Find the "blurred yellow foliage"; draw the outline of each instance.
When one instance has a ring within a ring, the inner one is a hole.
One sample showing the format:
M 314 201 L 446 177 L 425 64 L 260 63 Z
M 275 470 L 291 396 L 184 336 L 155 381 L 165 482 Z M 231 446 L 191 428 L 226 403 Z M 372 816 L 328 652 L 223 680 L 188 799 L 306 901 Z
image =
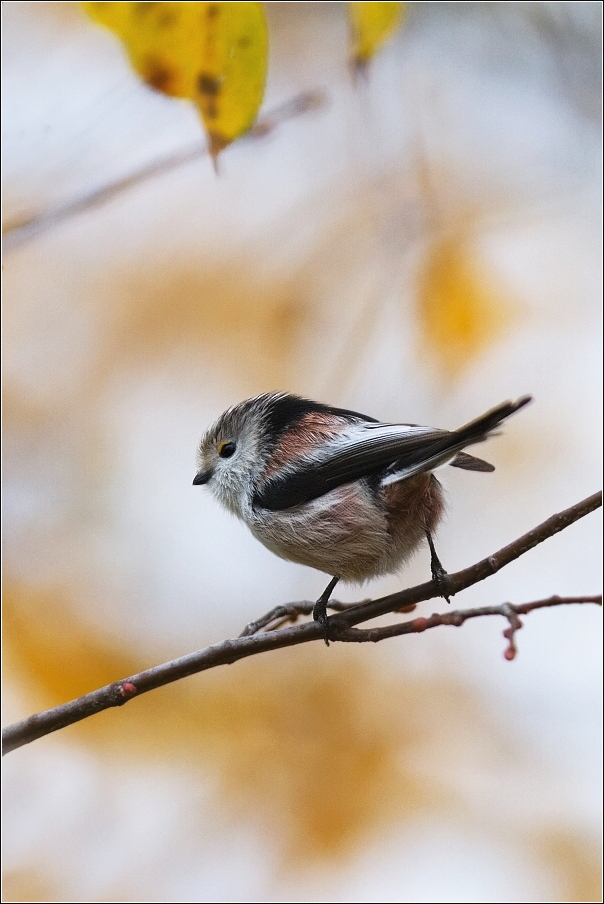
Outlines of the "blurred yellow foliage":
M 377 51 L 394 33 L 401 22 L 406 4 L 402 2 L 348 2 L 348 12 L 352 35 L 352 61 L 358 67 L 362 67 L 367 64 Z
M 74 619 L 64 601 L 70 594 L 59 587 L 39 590 L 5 579 L 3 586 L 3 612 L 5 653 L 10 666 L 26 667 L 21 673 L 21 679 L 33 694 L 37 706 L 56 705 L 86 693 L 127 675 L 147 664 L 135 659 L 128 648 L 116 649 L 110 636 Z
M 268 33 L 262 4 L 255 2 L 83 2 L 83 6 L 93 19 L 114 31 L 123 41 L 133 66 L 147 84 L 168 95 L 192 100 L 197 105 L 210 140 L 210 151 L 214 157 L 230 143 L 248 130 L 255 120 L 264 94 L 268 57 Z
M 214 669 L 144 695 L 124 707 L 102 713 L 59 732 L 65 741 L 84 744 L 99 757 L 121 769 L 156 761 L 189 771 L 192 795 L 197 795 L 196 778 L 213 772 L 220 781 L 221 801 L 237 816 L 253 816 L 279 840 L 282 856 L 289 867 L 347 855 L 362 838 L 432 813 L 459 819 L 465 812 L 456 786 L 439 767 L 438 750 L 447 749 L 455 759 L 479 751 L 479 763 L 497 766 L 517 755 L 498 725 L 482 709 L 479 701 L 452 676 L 405 675 L 398 678 L 370 667 L 362 651 L 335 648 L 329 657 L 318 643 L 313 647 L 298 647 L 244 660 L 230 669 Z M 79 618 L 67 602 L 78 591 L 28 585 L 7 579 L 4 588 L 4 655 L 11 677 L 32 709 L 65 701 L 161 660 L 168 651 L 153 651 L 122 642 Z M 551 901 L 590 901 L 598 883 L 599 856 L 590 840 L 556 824 L 532 828 L 529 838 L 522 840 L 522 851 L 535 862 L 543 864 L 556 891 Z M 41 863 L 33 862 L 6 876 L 6 900 L 61 900 Z
M 6 872 L 2 874 L 2 884 L 3 900 L 7 902 L 29 902 L 34 901 L 57 902 L 62 900 L 61 883 L 49 874 L 48 865 L 39 863 L 25 866 L 19 869 Z
M 164 762 L 185 767 L 202 780 L 212 768 L 220 782 L 223 800 L 240 812 L 259 814 L 279 839 L 283 854 L 293 865 L 308 858 L 337 857 L 379 826 L 410 818 L 420 812 L 455 807 L 455 795 L 418 773 L 413 764 L 420 745 L 431 745 L 433 728 L 426 724 L 416 698 L 431 699 L 433 708 L 450 693 L 439 681 L 397 679 L 366 667 L 362 654 L 346 649 L 329 658 L 318 644 L 313 648 L 278 651 L 269 660 L 259 656 L 237 664 L 236 669 L 215 669 L 141 696 L 125 707 L 101 713 L 59 733 L 64 740 L 87 745 L 99 756 L 129 756 L 141 763 Z M 123 644 L 75 616 L 65 601 L 70 593 L 50 588 L 36 589 L 6 579 L 4 588 L 6 661 L 12 678 L 32 709 L 66 701 L 163 659 L 167 651 L 145 652 Z M 454 684 L 458 712 L 474 703 Z
M 438 238 L 430 248 L 419 282 L 418 293 L 420 331 L 424 346 L 447 377 L 459 376 L 492 343 L 497 340 L 513 319 L 517 307 L 497 285 L 495 276 L 480 265 L 476 253 L 465 235 L 456 233 Z
M 291 648 L 240 662 L 233 669 L 216 669 L 143 695 L 123 708 L 110 710 L 59 732 L 64 740 L 84 744 L 100 758 L 117 757 L 115 768 L 163 762 L 190 769 L 191 794 L 197 794 L 196 776 L 203 783 L 211 769 L 220 782 L 221 802 L 246 818 L 251 812 L 278 840 L 288 868 L 327 858 L 335 861 L 353 850 L 363 837 L 435 813 L 458 821 L 468 817 L 455 782 L 435 769 L 429 753 L 446 748 L 455 762 L 482 750 L 480 763 L 507 763 L 516 754 L 494 720 L 483 712 L 480 702 L 451 675 L 394 674 L 369 667 L 362 651 L 336 648 L 331 656 L 318 644 L 311 648 Z M 65 701 L 162 659 L 168 651 L 142 652 L 77 618 L 67 603 L 69 590 L 34 588 L 7 579 L 4 586 L 5 666 L 32 709 Z M 590 839 L 556 825 L 532 826 L 529 837 L 519 836 L 523 852 L 545 866 L 557 901 L 591 901 L 599 884 L 599 857 Z M 5 900 L 64 900 L 45 862 L 34 861 L 5 876 Z M 128 895 L 116 895 L 102 900 L 129 900 Z
M 591 902 L 600 900 L 602 892 L 602 879 L 601 858 L 598 844 L 594 840 L 562 825 L 552 824 L 531 832 L 526 844 L 534 846 L 536 855 L 541 857 L 556 879 L 557 893 L 552 897 L 552 901 L 565 902 L 569 901 L 582 902 Z

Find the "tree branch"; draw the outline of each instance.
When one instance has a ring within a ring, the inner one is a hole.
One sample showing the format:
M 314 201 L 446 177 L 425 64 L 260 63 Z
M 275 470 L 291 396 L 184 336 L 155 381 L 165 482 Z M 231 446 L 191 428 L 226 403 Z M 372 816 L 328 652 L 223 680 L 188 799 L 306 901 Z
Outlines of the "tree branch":
M 393 637 L 411 633 L 420 633 L 428 629 L 444 625 L 459 627 L 467 620 L 483 616 L 500 615 L 508 619 L 511 626 L 502 633 L 509 643 L 504 655 L 506 659 L 511 660 L 517 655 L 513 636 L 523 625 L 518 615 L 527 614 L 536 609 L 562 605 L 587 603 L 602 604 L 602 596 L 551 597 L 518 605 L 507 603 L 496 606 L 489 606 L 473 609 L 452 611 L 440 614 L 436 613 L 429 617 L 418 617 L 409 621 L 372 629 L 338 628 L 330 631 L 330 640 L 348 642 L 376 642 Z
M 145 165 L 127 175 L 45 211 L 25 216 L 5 224 L 3 228 L 4 250 L 9 250 L 26 242 L 66 220 L 112 201 L 116 197 L 136 186 L 209 155 L 208 145 L 202 140 L 190 146 L 171 153 Z M 316 89 L 302 92 L 289 99 L 261 117 L 239 141 L 245 141 L 263 138 L 288 120 L 325 106 L 328 98 L 323 90 Z
M 314 604 L 306 602 L 276 608 L 246 627 L 242 635 L 157 666 L 92 692 L 70 702 L 30 717 L 3 730 L 3 754 L 106 709 L 122 705 L 137 696 L 190 675 L 267 651 L 324 639 L 324 629 L 317 623 L 311 622 L 284 628 L 262 631 L 276 621 L 294 620 L 301 614 L 309 614 Z M 514 635 L 522 625 L 519 616 L 539 608 L 578 603 L 601 603 L 601 596 L 552 597 L 518 605 L 508 604 L 436 614 L 382 627 L 359 630 L 352 626 L 385 614 L 412 608 L 418 602 L 440 596 L 435 581 L 430 582 L 372 601 L 349 605 L 333 603 L 330 608 L 339 610 L 339 614 L 329 617 L 330 639 L 346 642 L 375 642 L 402 634 L 417 633 L 442 625 L 459 626 L 471 618 L 493 615 L 507 617 L 510 626 L 504 633 L 508 641 L 505 657 L 512 660 L 515 654 Z M 448 576 L 448 591 L 451 595 L 485 579 L 545 540 L 601 506 L 603 497 L 601 491 L 554 516 L 489 557 L 464 570 Z

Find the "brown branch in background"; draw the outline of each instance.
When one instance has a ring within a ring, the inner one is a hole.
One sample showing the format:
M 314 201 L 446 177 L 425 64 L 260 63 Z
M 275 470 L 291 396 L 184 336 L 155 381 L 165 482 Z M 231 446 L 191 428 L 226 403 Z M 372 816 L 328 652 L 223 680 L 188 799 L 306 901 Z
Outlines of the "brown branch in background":
M 4 246 L 5 251 L 22 244 L 66 220 L 77 215 L 104 205 L 124 192 L 151 179 L 173 171 L 189 163 L 209 155 L 209 150 L 206 142 L 200 141 L 189 147 L 160 158 L 121 178 L 65 203 L 46 211 L 8 222 L 3 228 Z M 255 124 L 239 141 L 244 141 L 263 138 L 272 132 L 286 121 L 325 106 L 327 102 L 327 94 L 318 89 L 303 92 L 286 101 L 258 119 Z
M 276 608 L 246 627 L 242 635 L 147 670 L 99 689 L 70 702 L 38 714 L 6 728 L 3 732 L 3 754 L 103 710 L 122 705 L 137 696 L 190 675 L 267 651 L 324 639 L 323 627 L 313 621 L 277 630 L 262 631 L 276 620 L 292 620 L 311 611 L 313 604 L 305 602 Z M 504 633 L 509 643 L 505 656 L 509 660 L 515 656 L 514 635 L 521 626 L 519 616 L 535 609 L 574 603 L 601 603 L 601 596 L 552 597 L 519 605 L 508 604 L 436 614 L 382 627 L 359 630 L 351 626 L 381 615 L 407 609 L 417 602 L 440 596 L 434 580 L 416 587 L 373 601 L 350 605 L 334 603 L 330 608 L 341 610 L 329 619 L 330 639 L 346 642 L 375 642 L 402 634 L 417 633 L 442 625 L 460 626 L 468 619 L 497 614 L 508 619 L 510 626 Z M 602 505 L 601 492 L 554 516 L 493 555 L 464 570 L 448 576 L 450 593 L 455 593 L 481 581 L 537 545 Z

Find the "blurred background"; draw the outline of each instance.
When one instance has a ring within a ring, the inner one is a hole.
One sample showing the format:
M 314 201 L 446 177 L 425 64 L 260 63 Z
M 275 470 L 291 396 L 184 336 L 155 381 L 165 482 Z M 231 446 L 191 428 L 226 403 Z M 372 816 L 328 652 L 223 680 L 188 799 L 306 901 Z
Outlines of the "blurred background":
M 325 576 L 275 558 L 192 481 L 200 434 L 227 406 L 265 390 L 284 389 L 381 418 L 454 428 L 503 400 L 529 392 L 536 398 L 484 452 L 496 473 L 440 472 L 450 506 L 436 546 L 449 572 L 470 565 L 601 486 L 601 3 L 409 3 L 403 26 L 355 85 L 349 71 L 346 9 L 343 3 L 267 3 L 271 60 L 262 117 L 270 124 L 222 153 L 217 176 L 204 152 L 200 121 L 192 105 L 154 93 L 137 80 L 116 38 L 90 21 L 77 3 L 5 2 L 4 7 L 4 725 L 165 660 L 229 637 L 276 604 L 319 596 Z M 492 618 L 358 648 L 318 643 L 265 655 L 193 677 L 21 748 L 5 760 L 4 901 L 596 901 L 600 899 L 601 700 L 600 613 L 593 605 L 534 612 L 517 637 L 519 657 L 506 663 L 503 620 Z M 594 513 L 453 601 L 457 608 L 600 591 L 601 519 Z M 429 554 L 423 550 L 405 571 L 359 588 L 337 587 L 340 600 L 376 597 L 429 578 Z M 447 608 L 432 600 L 418 614 Z M 311 91 L 313 103 L 289 103 Z

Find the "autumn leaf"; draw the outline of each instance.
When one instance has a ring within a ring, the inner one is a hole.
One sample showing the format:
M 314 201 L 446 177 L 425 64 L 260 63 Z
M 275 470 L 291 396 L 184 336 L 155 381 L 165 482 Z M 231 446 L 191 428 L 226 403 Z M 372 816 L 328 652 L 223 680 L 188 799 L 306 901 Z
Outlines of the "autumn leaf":
M 351 28 L 352 46 L 352 61 L 355 68 L 360 69 L 364 68 L 379 49 L 393 35 L 400 24 L 406 7 L 406 3 L 400 2 L 348 2 L 348 15 Z
M 491 272 L 481 261 L 472 243 L 463 232 L 443 236 L 436 240 L 430 248 L 420 275 L 418 290 L 419 324 L 423 350 L 435 361 L 446 380 L 458 377 L 466 371 L 484 351 L 499 339 L 515 320 L 519 312 L 518 305 L 499 284 L 495 273 Z
M 111 29 L 122 40 L 135 70 L 148 85 L 168 95 L 191 100 L 197 105 L 209 138 L 210 151 L 214 157 L 229 144 L 248 130 L 255 120 L 263 98 L 268 60 L 268 33 L 262 4 L 254 2 L 84 2 L 83 6 L 95 21 Z

